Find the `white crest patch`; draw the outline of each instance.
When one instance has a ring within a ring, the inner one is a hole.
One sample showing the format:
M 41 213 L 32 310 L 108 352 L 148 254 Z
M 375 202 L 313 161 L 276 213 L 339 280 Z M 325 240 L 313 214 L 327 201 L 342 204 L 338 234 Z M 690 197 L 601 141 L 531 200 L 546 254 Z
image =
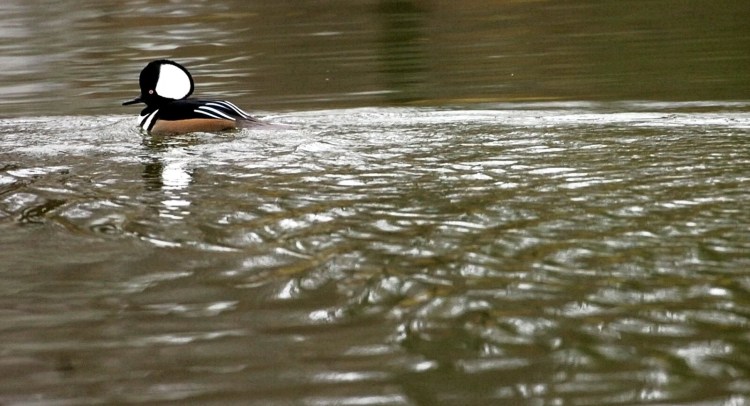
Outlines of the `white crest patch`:
M 159 77 L 155 88 L 156 94 L 163 97 L 177 100 L 185 98 L 190 93 L 191 87 L 191 80 L 185 71 L 174 65 L 168 64 L 162 64 L 160 67 Z

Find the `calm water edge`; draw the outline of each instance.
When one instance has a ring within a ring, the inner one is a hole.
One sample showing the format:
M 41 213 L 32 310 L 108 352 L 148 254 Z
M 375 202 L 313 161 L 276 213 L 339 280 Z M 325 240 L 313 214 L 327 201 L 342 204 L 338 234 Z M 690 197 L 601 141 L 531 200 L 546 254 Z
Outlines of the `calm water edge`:
M 742 1 L 384 1 L 10 1 L 0 4 L 0 356 L 0 404 L 69 405 L 141 403 L 277 405 L 750 405 L 750 52 L 750 7 Z M 138 109 L 119 106 L 137 94 L 137 74 L 148 60 L 167 57 L 183 62 L 195 75 L 197 96 L 226 98 L 285 128 L 162 137 L 144 135 L 134 126 Z

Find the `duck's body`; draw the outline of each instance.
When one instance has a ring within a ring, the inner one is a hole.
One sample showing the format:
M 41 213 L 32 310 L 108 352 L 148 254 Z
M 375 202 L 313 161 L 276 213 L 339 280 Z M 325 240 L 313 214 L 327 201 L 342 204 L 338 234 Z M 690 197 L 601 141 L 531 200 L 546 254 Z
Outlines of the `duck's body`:
M 173 61 L 165 60 L 158 60 L 150 63 L 144 68 L 140 75 L 139 81 L 141 89 L 141 95 L 135 99 L 122 104 L 126 105 L 145 102 L 146 106 L 141 112 L 139 118 L 139 127 L 145 131 L 156 134 L 174 134 L 194 132 L 215 132 L 264 124 L 230 102 L 225 101 L 188 99 L 194 88 L 192 77 L 186 69 Z
M 139 125 L 144 131 L 156 133 L 213 132 L 248 127 L 262 123 L 230 102 L 208 100 L 184 99 L 164 102 L 154 106 L 148 106 L 140 112 Z

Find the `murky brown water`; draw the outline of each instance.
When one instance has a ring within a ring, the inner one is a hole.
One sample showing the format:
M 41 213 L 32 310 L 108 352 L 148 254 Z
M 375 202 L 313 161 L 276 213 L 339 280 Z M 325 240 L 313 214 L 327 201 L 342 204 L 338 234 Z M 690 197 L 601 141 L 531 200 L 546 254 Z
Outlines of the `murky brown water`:
M 499 404 L 604 405 L 640 404 L 741 405 L 750 403 L 750 107 L 747 101 L 747 8 L 741 3 L 623 2 L 412 2 L 276 2 L 265 5 L 227 1 L 195 2 L 40 2 L 3 2 L 0 143 L 0 404 L 96 404 L 145 403 L 285 405 L 476 405 Z M 186 62 L 197 79 L 197 94 L 225 97 L 289 128 L 161 138 L 143 135 L 135 129 L 135 111 L 118 105 L 135 94 L 137 73 L 147 60 L 167 56 Z
M 32 114 L 123 114 L 118 101 L 133 98 L 138 73 L 149 60 L 171 57 L 185 63 L 197 78 L 196 95 L 228 97 L 251 110 L 289 110 L 382 105 L 405 102 L 430 105 L 534 99 L 597 100 L 749 100 L 750 10 L 745 0 L 710 1 L 620 0 L 581 1 L 523 0 L 510 1 L 346 0 L 303 1 L 181 0 L 151 2 L 140 0 L 78 0 L 63 2 L 52 0 L 4 0 L 0 6 L 0 113 L 23 117 Z

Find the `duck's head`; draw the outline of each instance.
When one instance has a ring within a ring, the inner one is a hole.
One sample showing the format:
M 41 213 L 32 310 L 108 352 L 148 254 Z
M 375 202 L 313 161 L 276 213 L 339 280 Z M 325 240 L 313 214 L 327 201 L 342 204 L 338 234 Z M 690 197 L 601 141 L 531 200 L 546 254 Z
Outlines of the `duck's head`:
M 173 61 L 167 60 L 157 60 L 149 63 L 140 73 L 139 81 L 141 92 L 140 96 L 132 100 L 124 102 L 123 105 L 127 105 L 139 103 L 144 103 L 149 106 L 186 98 L 194 91 L 194 82 L 189 72 L 181 65 Z

